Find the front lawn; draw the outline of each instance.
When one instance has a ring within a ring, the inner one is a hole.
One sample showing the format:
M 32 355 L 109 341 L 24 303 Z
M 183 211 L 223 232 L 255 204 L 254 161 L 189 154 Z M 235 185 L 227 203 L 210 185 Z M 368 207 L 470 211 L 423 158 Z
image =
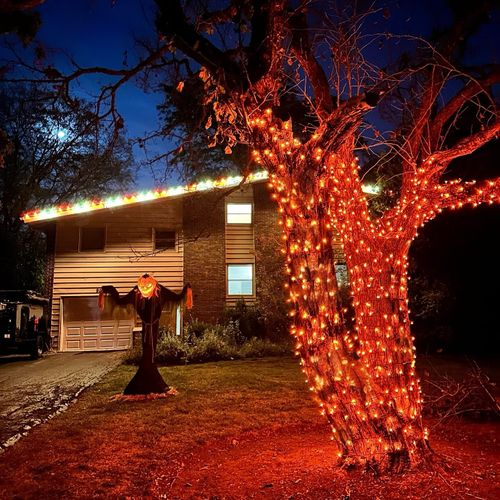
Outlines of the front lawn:
M 375 479 L 369 474 L 337 469 L 334 463 L 335 448 L 329 439 L 329 430 L 310 397 L 297 361 L 286 358 L 274 358 L 255 361 L 234 361 L 161 368 L 165 380 L 180 392 L 177 396 L 149 401 L 112 401 L 111 396 L 120 392 L 134 373 L 135 367 L 121 366 L 112 372 L 99 384 L 84 394 L 68 411 L 40 426 L 1 456 L 0 498 L 149 497 L 178 498 L 246 498 L 254 496 L 268 498 L 371 498 L 495 498 L 498 469 L 498 428 L 496 423 L 456 423 L 435 428 L 431 436 L 433 448 L 448 461 L 430 471 L 419 471 L 392 478 Z

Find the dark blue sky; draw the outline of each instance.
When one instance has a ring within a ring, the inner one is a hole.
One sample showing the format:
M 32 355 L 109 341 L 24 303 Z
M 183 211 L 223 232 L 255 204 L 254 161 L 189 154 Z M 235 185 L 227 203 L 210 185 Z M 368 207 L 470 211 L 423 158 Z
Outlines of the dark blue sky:
M 121 68 L 127 51 L 129 64 L 136 59 L 135 38 L 152 37 L 152 2 L 131 0 L 119 0 L 113 5 L 111 0 L 75 0 L 69 1 L 47 0 L 40 9 L 42 17 L 42 25 L 37 36 L 47 47 L 62 48 L 74 57 L 80 66 L 99 66 Z M 142 134 L 156 123 L 156 105 L 159 101 L 157 96 L 145 93 L 136 86 L 129 83 L 119 92 L 119 105 L 125 116 L 128 129 L 132 135 Z M 83 87 L 91 92 L 96 92 L 96 78 L 90 78 L 81 82 Z M 66 58 L 61 55 L 56 57 L 57 65 L 64 69 Z M 146 14 L 149 6 L 149 20 Z
M 154 34 L 154 2 L 147 0 L 118 0 L 114 3 L 110 0 L 48 0 L 38 9 L 42 16 L 42 24 L 37 37 L 48 48 L 61 48 L 75 59 L 80 66 L 101 66 L 115 68 L 122 67 L 125 57 L 131 66 L 137 59 L 136 39 L 151 38 Z M 156 107 L 161 101 L 161 96 L 145 92 L 133 83 L 125 85 L 118 93 L 118 107 L 124 118 L 127 132 L 130 137 L 140 137 L 158 125 Z M 102 77 L 89 77 L 81 80 L 79 86 L 74 88 L 79 94 L 91 96 L 96 94 L 100 83 L 107 81 Z M 151 187 L 154 183 L 150 171 L 142 171 L 137 178 L 139 187 Z M 68 58 L 63 54 L 55 51 L 52 55 L 58 68 L 69 71 Z M 154 146 L 157 152 L 172 145 L 159 143 Z M 139 161 L 143 158 L 142 150 L 135 148 L 134 153 Z
M 42 17 L 42 24 L 37 37 L 47 48 L 63 49 L 82 66 L 100 66 L 120 68 L 127 53 L 128 64 L 133 64 L 137 57 L 136 38 L 154 38 L 154 0 L 47 0 L 39 9 Z M 433 27 L 447 25 L 451 17 L 444 0 L 403 0 L 383 3 L 390 7 L 379 14 L 377 23 L 370 28 L 374 31 L 399 33 L 428 37 Z M 125 120 L 125 126 L 130 137 L 142 136 L 153 129 L 158 125 L 156 107 L 161 100 L 161 96 L 145 92 L 131 82 L 123 87 L 118 94 L 118 107 Z M 498 22 L 492 22 L 484 27 L 472 41 L 468 59 L 475 64 L 486 61 L 497 62 L 498 32 Z M 82 80 L 75 90 L 83 95 L 95 95 L 103 78 L 89 77 Z M 375 47 L 369 52 L 380 65 L 384 57 L 394 57 L 398 47 L 386 47 L 380 52 Z M 64 72 L 69 70 L 67 57 L 58 51 L 51 54 L 56 66 Z M 155 183 L 150 171 L 144 170 L 138 176 L 139 187 L 150 187 Z M 160 152 L 172 147 L 168 142 L 155 144 L 155 151 Z M 141 149 L 136 148 L 135 152 L 138 160 L 144 157 Z

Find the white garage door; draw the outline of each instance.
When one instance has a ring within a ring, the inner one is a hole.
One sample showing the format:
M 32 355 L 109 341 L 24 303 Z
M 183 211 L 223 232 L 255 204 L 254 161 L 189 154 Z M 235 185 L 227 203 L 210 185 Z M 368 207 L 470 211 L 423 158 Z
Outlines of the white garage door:
M 135 321 L 135 314 L 133 309 L 116 308 L 112 313 L 105 313 L 99 310 L 97 303 L 97 297 L 69 297 L 63 298 L 62 351 L 86 351 L 119 350 L 128 349 L 132 343 L 132 333 Z

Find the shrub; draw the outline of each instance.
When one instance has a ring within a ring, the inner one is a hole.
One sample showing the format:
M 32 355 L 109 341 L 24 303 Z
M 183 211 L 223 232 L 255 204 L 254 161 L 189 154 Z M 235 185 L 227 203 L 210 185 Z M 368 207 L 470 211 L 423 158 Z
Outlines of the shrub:
M 213 325 L 196 319 L 193 319 L 185 324 L 183 331 L 183 336 L 186 341 L 190 344 L 195 344 L 196 340 L 202 337 L 205 331 L 213 327 Z
M 236 304 L 234 308 L 227 308 L 224 312 L 224 322 L 227 326 L 230 322 L 237 323 L 243 341 L 255 337 L 263 338 L 266 334 L 266 329 L 259 312 L 255 307 L 247 305 L 243 300 L 239 300 Z
M 231 320 L 225 325 L 211 325 L 200 322 L 191 323 L 186 326 L 187 333 L 181 336 L 176 335 L 167 329 L 161 328 L 156 353 L 156 361 L 160 364 L 169 364 L 194 363 L 252 357 L 277 356 L 290 354 L 292 350 L 290 342 L 273 343 L 268 339 L 253 337 L 247 340 L 242 336 L 238 320 Z M 138 364 L 142 355 L 141 346 L 136 346 L 129 350 L 124 357 L 124 364 Z
M 260 339 L 254 337 L 245 342 L 241 347 L 239 351 L 240 357 L 245 358 L 257 357 L 290 355 L 292 351 L 290 343 L 274 343 L 267 339 Z
M 181 337 L 174 334 L 168 334 L 168 333 L 161 336 L 158 341 L 156 356 L 156 361 L 161 364 L 177 364 L 186 362 L 189 352 L 189 346 Z
M 132 349 L 127 350 L 123 358 L 123 363 L 125 364 L 132 365 L 136 365 L 140 362 L 142 355 L 142 349 L 141 345 L 140 345 L 130 348 Z
M 462 380 L 458 380 L 450 376 L 438 374 L 431 379 L 430 374 L 426 373 L 422 383 L 425 396 L 424 413 L 438 418 L 440 424 L 452 419 L 465 418 L 481 421 L 500 421 L 500 406 L 495 397 L 496 385 L 490 379 L 476 364 L 472 369 L 465 373 Z
M 239 320 L 230 320 L 227 324 L 220 327 L 220 334 L 223 339 L 229 344 L 234 346 L 238 346 L 244 343 L 246 339 L 242 333 L 239 326 Z
M 231 359 L 237 357 L 237 348 L 233 345 L 229 345 L 226 339 L 223 338 L 220 334 L 220 326 L 205 331 L 202 337 L 197 340 L 190 350 L 188 357 L 188 362 L 201 362 Z

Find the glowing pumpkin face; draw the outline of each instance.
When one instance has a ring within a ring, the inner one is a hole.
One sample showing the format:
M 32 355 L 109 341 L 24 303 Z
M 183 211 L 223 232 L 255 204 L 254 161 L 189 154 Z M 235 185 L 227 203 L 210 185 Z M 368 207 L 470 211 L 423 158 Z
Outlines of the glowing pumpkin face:
M 137 283 L 139 290 L 141 294 L 144 298 L 148 298 L 152 297 L 155 292 L 157 286 L 157 282 L 151 275 L 145 274 L 139 278 Z

